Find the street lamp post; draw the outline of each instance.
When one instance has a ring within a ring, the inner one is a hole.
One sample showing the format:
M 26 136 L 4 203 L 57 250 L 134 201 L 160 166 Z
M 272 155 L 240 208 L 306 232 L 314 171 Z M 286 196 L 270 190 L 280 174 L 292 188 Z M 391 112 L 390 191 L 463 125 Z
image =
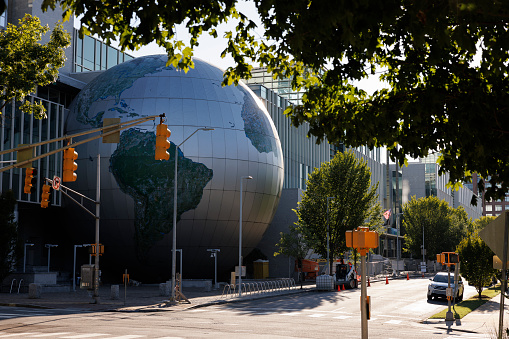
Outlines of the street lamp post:
M 241 293 L 242 287 L 241 288 L 242 276 L 242 205 L 243 207 L 242 200 L 243 202 L 242 195 L 243 179 L 253 179 L 253 177 L 251 176 L 242 176 L 240 179 L 240 207 L 239 228 L 239 286 L 239 297 L 241 297 Z
M 327 274 L 330 275 L 330 259 L 329 255 L 330 251 L 329 241 L 330 237 L 329 224 L 329 200 L 335 198 L 333 197 L 327 197 Z
M 212 258 L 213 256 L 215 265 L 214 266 L 214 288 L 217 289 L 218 289 L 217 275 L 217 253 L 220 252 L 220 249 L 207 249 L 207 251 L 211 252 L 211 256 Z
M 174 302 L 176 301 L 175 294 L 175 289 L 176 283 L 175 279 L 176 273 L 176 235 L 177 213 L 177 186 L 178 178 L 177 180 L 178 152 L 178 148 L 186 141 L 192 136 L 196 133 L 201 130 L 206 131 L 215 130 L 212 128 L 198 128 L 178 145 L 175 148 L 174 174 L 174 195 L 173 199 L 174 205 L 173 212 L 172 235 L 173 244 L 172 245 L 172 273 L 171 296 L 171 301 Z
M 50 272 L 50 251 L 52 247 L 58 247 L 58 245 L 52 244 L 45 244 L 45 247 L 48 248 L 48 267 L 47 272 Z
M 76 291 L 76 248 L 81 248 L 84 246 L 82 245 L 74 245 L 74 253 L 73 270 L 73 291 Z
M 26 247 L 29 246 L 34 246 L 34 244 L 32 243 L 25 243 L 24 246 L 24 254 L 23 269 L 23 273 L 25 273 L 26 263 Z

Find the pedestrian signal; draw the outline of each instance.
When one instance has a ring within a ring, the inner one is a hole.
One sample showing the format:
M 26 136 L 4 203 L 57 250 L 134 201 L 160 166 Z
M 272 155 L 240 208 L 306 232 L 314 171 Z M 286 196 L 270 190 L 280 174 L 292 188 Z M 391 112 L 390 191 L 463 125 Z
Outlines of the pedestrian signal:
M 157 126 L 156 133 L 156 141 L 155 156 L 155 160 L 169 160 L 169 154 L 167 151 L 171 144 L 167 139 L 171 136 L 171 131 L 168 129 L 166 124 L 161 123 Z
M 76 171 L 78 166 L 75 162 L 75 161 L 78 157 L 78 153 L 77 152 L 76 153 L 74 148 L 69 148 L 65 150 L 64 149 L 63 158 L 63 182 L 72 182 L 76 181 L 77 177 L 77 174 L 73 172 Z
M 26 171 L 25 183 L 24 188 L 24 193 L 28 194 L 35 193 L 36 178 L 33 176 L 37 175 L 37 169 L 33 168 L 27 168 Z
M 49 199 L 51 186 L 46 184 L 44 184 L 42 190 L 41 207 L 43 208 L 47 208 L 49 203 Z

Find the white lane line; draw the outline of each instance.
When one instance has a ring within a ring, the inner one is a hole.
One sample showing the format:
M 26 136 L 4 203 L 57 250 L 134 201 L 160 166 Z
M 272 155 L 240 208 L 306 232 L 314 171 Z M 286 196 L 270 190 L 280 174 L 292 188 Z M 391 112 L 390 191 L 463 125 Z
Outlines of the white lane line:
M 106 336 L 108 334 L 96 333 L 90 333 L 86 334 L 81 334 L 69 336 L 60 337 L 60 338 L 65 339 L 73 339 L 86 338 L 102 336 Z
M 0 335 L 0 338 L 14 337 L 19 336 L 27 336 L 32 335 L 38 333 L 36 332 L 30 332 L 26 333 L 26 332 L 24 333 L 18 333 L 6 334 Z
M 147 337 L 144 335 L 125 335 L 121 336 L 113 337 L 109 337 L 106 339 L 132 339 L 136 338 Z
M 332 318 L 337 319 L 343 319 L 341 320 L 352 318 L 352 316 L 337 316 Z
M 316 318 L 325 316 L 327 314 L 312 314 L 307 316 L 312 317 Z
M 384 322 L 387 324 L 393 324 L 397 325 L 402 323 L 402 320 L 391 320 Z
M 47 333 L 34 335 L 30 336 L 36 338 L 43 337 L 49 337 L 69 334 L 73 332 L 58 332 L 56 333 Z

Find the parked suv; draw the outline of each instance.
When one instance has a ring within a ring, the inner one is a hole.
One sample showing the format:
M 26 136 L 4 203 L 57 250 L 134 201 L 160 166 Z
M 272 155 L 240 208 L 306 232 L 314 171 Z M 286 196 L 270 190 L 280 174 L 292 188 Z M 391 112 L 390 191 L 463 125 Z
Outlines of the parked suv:
M 430 277 L 430 284 L 428 285 L 428 289 L 427 296 L 428 300 L 432 300 L 434 296 L 436 298 L 441 297 L 446 298 L 446 289 L 448 285 L 448 272 L 438 272 L 432 280 Z M 464 285 L 460 275 L 458 278 L 458 286 L 456 292 L 455 300 L 457 301 L 463 299 Z M 451 285 L 450 285 L 454 292 L 455 287 L 454 280 L 454 274 L 451 273 L 450 281 Z

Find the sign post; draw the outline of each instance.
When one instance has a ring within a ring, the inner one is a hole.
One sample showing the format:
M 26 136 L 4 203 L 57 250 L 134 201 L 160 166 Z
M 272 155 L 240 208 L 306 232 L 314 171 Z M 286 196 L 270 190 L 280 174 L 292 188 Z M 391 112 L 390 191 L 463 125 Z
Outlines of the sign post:
M 373 231 L 369 231 L 369 227 L 358 227 L 357 230 L 347 231 L 345 232 L 346 240 L 346 246 L 355 248 L 361 254 L 361 323 L 362 339 L 368 339 L 368 325 L 367 321 L 370 315 L 370 299 L 367 295 L 366 276 L 366 254 L 370 248 L 378 248 L 379 238 L 377 233 Z

